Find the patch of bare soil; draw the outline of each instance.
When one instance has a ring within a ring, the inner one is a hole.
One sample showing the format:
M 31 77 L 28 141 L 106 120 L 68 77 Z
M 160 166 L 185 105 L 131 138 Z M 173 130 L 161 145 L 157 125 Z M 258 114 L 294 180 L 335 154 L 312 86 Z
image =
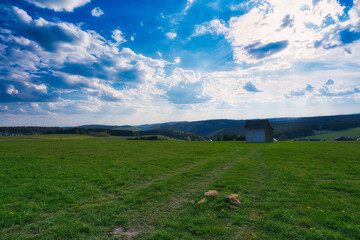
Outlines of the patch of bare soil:
M 120 227 L 121 228 L 117 228 L 113 230 L 113 235 L 114 237 L 123 239 L 130 240 L 135 236 L 139 234 L 139 232 L 137 231 L 129 230 L 125 231 L 124 229 Z

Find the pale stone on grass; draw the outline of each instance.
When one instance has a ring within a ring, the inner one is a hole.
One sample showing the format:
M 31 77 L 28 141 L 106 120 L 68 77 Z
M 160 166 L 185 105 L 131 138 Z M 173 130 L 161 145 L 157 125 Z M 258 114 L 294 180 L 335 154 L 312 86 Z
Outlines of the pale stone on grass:
M 218 196 L 218 192 L 215 190 L 209 190 L 209 191 L 204 193 L 205 196 L 207 197 L 214 196 L 214 197 Z

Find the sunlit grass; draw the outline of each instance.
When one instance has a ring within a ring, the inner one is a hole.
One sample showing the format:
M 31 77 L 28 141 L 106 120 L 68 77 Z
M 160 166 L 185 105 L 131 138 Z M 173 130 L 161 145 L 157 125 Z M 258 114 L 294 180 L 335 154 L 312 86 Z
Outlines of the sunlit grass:
M 360 144 L 356 142 L 285 142 L 269 144 L 250 144 L 235 142 L 132 141 L 90 137 L 70 139 L 63 135 L 33 139 L 17 137 L 17 141 L 0 139 L 0 219 L 1 239 L 62 239 L 66 238 L 89 239 L 106 239 L 132 233 L 132 239 L 360 239 L 360 158 Z M 217 190 L 220 195 L 235 193 L 240 195 L 241 205 L 233 206 L 220 197 L 209 198 L 202 204 L 190 203 L 204 199 L 203 193 L 211 189 Z

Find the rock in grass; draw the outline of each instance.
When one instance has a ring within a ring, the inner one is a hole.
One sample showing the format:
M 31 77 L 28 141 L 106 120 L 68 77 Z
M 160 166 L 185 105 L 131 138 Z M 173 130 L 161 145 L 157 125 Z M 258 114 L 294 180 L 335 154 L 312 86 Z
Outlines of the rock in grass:
M 208 197 L 212 196 L 215 197 L 219 194 L 218 193 L 216 190 L 209 190 L 209 191 L 204 193 L 205 196 Z
M 239 198 L 238 194 L 231 194 L 229 195 L 222 195 L 222 197 L 226 198 L 226 199 L 230 204 L 234 205 L 238 205 L 240 204 L 240 200 L 237 198 Z
M 207 200 L 205 198 L 201 200 L 196 203 L 197 204 L 201 204 L 206 202 Z

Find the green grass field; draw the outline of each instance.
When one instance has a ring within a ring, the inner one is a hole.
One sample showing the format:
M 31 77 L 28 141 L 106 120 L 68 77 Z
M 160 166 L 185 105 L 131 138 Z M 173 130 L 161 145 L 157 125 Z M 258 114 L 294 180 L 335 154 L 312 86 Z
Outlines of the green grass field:
M 360 136 L 360 128 L 352 128 L 350 129 L 349 129 L 341 131 L 326 131 L 320 132 L 314 135 L 306 137 L 302 137 L 300 138 L 307 139 L 319 139 L 329 141 L 331 141 L 337 137 L 342 136 L 348 136 L 356 140 L 356 138 L 359 138 Z
M 247 144 L 243 142 L 196 142 L 174 141 L 127 141 L 108 138 L 96 138 L 72 135 L 67 136 L 0 137 L 0 239 L 282 239 L 360 239 L 360 142 L 278 142 L 270 144 Z M 207 198 L 205 203 L 193 205 L 192 200 L 198 201 L 204 198 L 204 192 L 211 189 L 217 190 L 220 194 L 239 194 L 241 205 L 233 206 L 220 197 Z

